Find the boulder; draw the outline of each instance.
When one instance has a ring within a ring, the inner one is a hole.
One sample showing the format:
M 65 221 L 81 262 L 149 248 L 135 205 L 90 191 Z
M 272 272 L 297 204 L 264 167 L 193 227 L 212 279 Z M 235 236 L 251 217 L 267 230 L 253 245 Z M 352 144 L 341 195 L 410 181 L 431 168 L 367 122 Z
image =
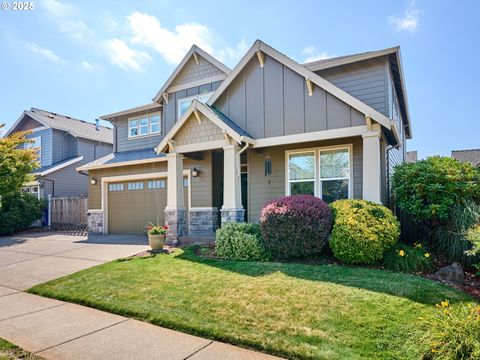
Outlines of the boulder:
M 465 278 L 465 274 L 462 268 L 459 264 L 455 262 L 451 265 L 440 268 L 435 274 L 434 277 L 438 280 L 450 285 L 463 285 Z

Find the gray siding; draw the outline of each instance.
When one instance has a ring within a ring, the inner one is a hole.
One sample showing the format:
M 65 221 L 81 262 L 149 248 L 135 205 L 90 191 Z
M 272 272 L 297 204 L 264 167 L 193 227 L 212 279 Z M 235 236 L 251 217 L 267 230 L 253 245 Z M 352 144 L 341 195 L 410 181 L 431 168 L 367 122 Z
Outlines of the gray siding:
M 364 124 L 364 116 L 332 95 L 315 86 L 313 96 L 309 97 L 304 78 L 269 56 L 265 56 L 264 68 L 260 67 L 256 58 L 252 58 L 242 71 L 230 85 L 219 99 L 214 103 L 215 107 L 255 138 L 261 138 L 348 127 Z
M 283 146 L 271 147 L 262 151 L 254 150 L 248 152 L 248 220 L 252 222 L 258 222 L 260 214 L 262 208 L 267 202 L 286 195 L 285 152 L 287 150 L 304 149 L 316 147 L 351 144 L 353 145 L 353 198 L 362 198 L 363 176 L 363 141 L 361 137 L 341 139 L 326 141 L 313 142 Z M 269 176 L 265 176 L 264 169 L 264 161 L 267 154 L 270 156 L 272 163 L 272 174 Z
M 388 111 L 387 92 L 388 90 L 387 85 L 388 67 L 386 58 L 374 59 L 357 63 L 340 66 L 334 68 L 317 71 L 316 73 L 340 88 L 346 92 L 362 101 L 383 114 L 389 116 Z
M 220 75 L 225 75 L 221 70 L 214 65 L 197 54 L 198 63 L 197 65 L 193 57 L 190 58 L 170 86 L 176 86 L 185 85 L 192 82 L 200 81 L 200 80 Z
M 77 139 L 71 135 L 67 132 L 54 129 L 52 131 L 52 144 L 53 148 L 52 153 L 52 163 L 56 163 L 69 158 L 76 156 L 77 152 Z
M 54 197 L 65 196 L 87 195 L 89 178 L 86 176 L 78 173 L 76 169 L 82 162 L 80 162 L 73 164 L 45 176 L 46 179 L 54 181 Z M 52 194 L 52 186 L 51 181 L 45 181 L 45 198 L 47 198 L 48 194 Z
M 27 138 L 32 138 L 41 137 L 41 157 L 40 166 L 43 167 L 48 166 L 52 164 L 52 150 L 53 152 L 52 143 L 53 133 L 52 129 L 44 129 L 27 135 Z

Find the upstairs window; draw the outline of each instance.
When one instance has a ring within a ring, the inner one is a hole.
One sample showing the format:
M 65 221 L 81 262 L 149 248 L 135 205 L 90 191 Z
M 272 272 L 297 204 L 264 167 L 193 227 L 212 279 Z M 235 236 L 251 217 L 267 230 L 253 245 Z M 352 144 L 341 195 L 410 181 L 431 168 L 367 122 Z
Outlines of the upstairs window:
M 134 138 L 153 134 L 157 134 L 161 132 L 160 123 L 160 114 L 152 114 L 148 115 L 144 115 L 137 117 L 128 119 L 128 138 Z
M 197 99 L 199 102 L 206 103 L 209 99 L 213 93 L 214 92 L 206 92 L 208 93 L 204 93 L 189 97 L 178 100 L 178 118 L 179 120 L 182 116 L 187 110 L 193 101 L 193 100 Z
M 33 142 L 30 142 L 25 144 L 25 148 L 30 149 L 35 149 L 37 153 L 38 157 L 38 161 L 41 161 L 41 137 L 39 136 L 37 137 L 35 137 L 28 139 Z

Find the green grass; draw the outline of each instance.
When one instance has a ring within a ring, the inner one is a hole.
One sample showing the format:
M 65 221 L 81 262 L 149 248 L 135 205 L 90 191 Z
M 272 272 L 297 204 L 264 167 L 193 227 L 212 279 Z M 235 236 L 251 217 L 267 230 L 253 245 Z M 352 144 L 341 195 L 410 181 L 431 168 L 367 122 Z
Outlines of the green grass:
M 11 360 L 22 359 L 37 360 L 41 360 L 42 358 L 33 355 L 25 351 L 5 340 L 0 338 L 0 360 Z
M 472 301 L 469 297 L 455 290 L 426 279 L 410 275 L 379 270 L 331 265 L 313 265 L 286 263 L 237 262 L 200 258 L 190 249 L 172 254 L 107 263 L 30 289 L 32 293 L 78 303 L 146 321 L 154 324 L 291 358 L 346 359 L 416 359 L 415 339 L 411 334 L 418 330 L 419 318 L 433 313 L 435 304 L 444 299 L 449 299 L 451 303 Z

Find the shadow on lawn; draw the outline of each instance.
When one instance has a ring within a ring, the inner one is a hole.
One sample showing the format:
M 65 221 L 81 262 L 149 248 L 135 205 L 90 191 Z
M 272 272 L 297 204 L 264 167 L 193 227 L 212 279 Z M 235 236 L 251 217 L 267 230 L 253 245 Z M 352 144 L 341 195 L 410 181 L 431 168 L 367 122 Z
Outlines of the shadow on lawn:
M 179 259 L 207 265 L 223 270 L 254 277 L 267 275 L 280 272 L 288 276 L 305 280 L 331 283 L 339 285 L 381 293 L 408 299 L 416 302 L 433 306 L 446 298 L 452 303 L 463 301 L 474 301 L 469 296 L 455 289 L 418 276 L 375 269 L 345 266 L 332 264 L 328 265 L 313 265 L 297 263 L 265 262 L 231 261 L 201 257 L 195 254 L 194 247 L 184 249 L 183 253 L 175 256 Z

